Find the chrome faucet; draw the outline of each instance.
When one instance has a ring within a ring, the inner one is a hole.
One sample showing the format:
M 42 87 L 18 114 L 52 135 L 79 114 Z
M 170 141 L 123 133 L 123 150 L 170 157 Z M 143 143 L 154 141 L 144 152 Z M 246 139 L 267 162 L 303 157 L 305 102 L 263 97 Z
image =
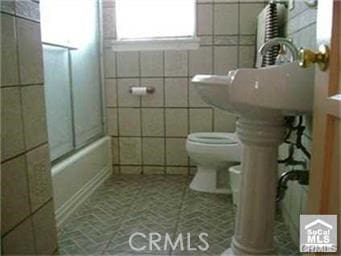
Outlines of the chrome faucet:
M 260 46 L 259 52 L 263 57 L 266 53 L 266 52 L 270 50 L 273 46 L 278 45 L 284 46 L 288 49 L 290 50 L 292 57 L 292 61 L 294 61 L 298 59 L 298 50 L 294 44 L 290 40 L 286 38 L 277 37 L 272 39 L 271 39 Z

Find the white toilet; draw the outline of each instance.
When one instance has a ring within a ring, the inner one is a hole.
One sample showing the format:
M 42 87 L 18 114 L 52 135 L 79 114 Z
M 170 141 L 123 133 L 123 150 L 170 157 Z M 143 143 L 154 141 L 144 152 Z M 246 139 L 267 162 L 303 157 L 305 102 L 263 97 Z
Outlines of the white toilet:
M 187 136 L 186 148 L 190 158 L 194 161 L 197 166 L 197 172 L 190 185 L 191 189 L 204 192 L 217 193 L 230 193 L 228 186 L 221 188 L 217 187 L 218 181 L 218 171 L 224 171 L 228 175 L 228 169 L 231 165 L 231 162 L 241 162 L 241 145 L 237 136 L 235 133 L 223 133 L 214 132 L 210 133 L 193 133 Z

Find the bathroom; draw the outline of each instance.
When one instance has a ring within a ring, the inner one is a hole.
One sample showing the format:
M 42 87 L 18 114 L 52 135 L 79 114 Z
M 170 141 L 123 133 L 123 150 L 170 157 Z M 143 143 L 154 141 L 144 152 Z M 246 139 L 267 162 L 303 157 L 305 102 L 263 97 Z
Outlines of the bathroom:
M 335 227 L 329 252 L 340 253 L 340 177 L 340 132 L 341 128 L 340 41 L 340 0 L 126 0 L 1 0 L 1 255 L 267 255 L 294 255 L 307 252 L 302 244 L 302 225 L 312 216 L 317 216 Z M 235 89 L 231 84 L 241 78 L 243 85 Z M 270 84 L 275 89 L 259 92 Z M 286 84 L 286 77 L 290 77 L 293 84 Z M 238 88 L 247 88 L 253 91 L 237 91 Z M 253 75 L 261 78 L 256 81 L 249 78 Z

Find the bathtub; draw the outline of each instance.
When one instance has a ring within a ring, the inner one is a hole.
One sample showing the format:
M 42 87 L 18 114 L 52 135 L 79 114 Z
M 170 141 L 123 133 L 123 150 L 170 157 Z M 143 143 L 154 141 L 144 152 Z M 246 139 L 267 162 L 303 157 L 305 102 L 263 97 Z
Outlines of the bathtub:
M 92 194 L 95 189 L 99 186 L 112 174 L 112 169 L 111 138 L 107 136 L 96 141 L 59 163 L 52 167 L 52 177 L 55 211 L 57 226 L 62 225 L 65 220 Z

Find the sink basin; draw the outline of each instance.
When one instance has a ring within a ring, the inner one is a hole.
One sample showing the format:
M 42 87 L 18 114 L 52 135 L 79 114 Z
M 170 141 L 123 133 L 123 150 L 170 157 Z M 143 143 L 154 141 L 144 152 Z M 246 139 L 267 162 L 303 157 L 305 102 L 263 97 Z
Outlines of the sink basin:
M 304 69 L 300 68 L 296 62 L 256 69 L 239 69 L 231 71 L 225 76 L 209 75 L 197 75 L 191 80 L 196 89 L 205 102 L 218 108 L 242 115 L 251 117 L 267 115 L 294 115 L 308 113 L 312 111 L 313 99 L 313 92 L 314 72 L 313 68 Z

